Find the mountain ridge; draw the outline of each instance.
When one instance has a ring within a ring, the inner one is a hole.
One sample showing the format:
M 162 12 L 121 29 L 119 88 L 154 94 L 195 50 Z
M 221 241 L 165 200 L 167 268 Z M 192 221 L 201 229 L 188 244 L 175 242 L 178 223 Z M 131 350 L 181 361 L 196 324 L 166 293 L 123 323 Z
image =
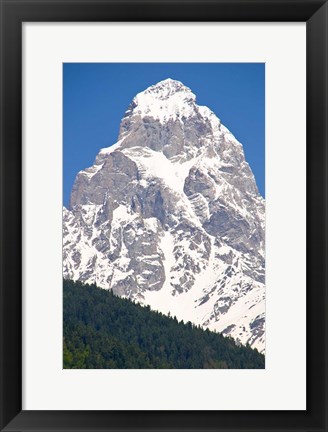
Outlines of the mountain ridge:
M 179 318 L 231 336 L 238 342 L 256 347 L 263 352 L 265 348 L 265 280 L 264 243 L 265 203 L 258 191 L 253 173 L 245 159 L 242 146 L 209 108 L 197 106 L 195 96 L 188 87 L 177 81 L 168 79 L 148 88 L 133 99 L 121 122 L 118 142 L 111 147 L 100 150 L 93 166 L 78 173 L 71 194 L 70 209 L 63 209 L 64 231 L 63 239 L 64 273 L 65 278 L 96 284 L 123 297 L 127 297 L 160 311 L 173 314 Z

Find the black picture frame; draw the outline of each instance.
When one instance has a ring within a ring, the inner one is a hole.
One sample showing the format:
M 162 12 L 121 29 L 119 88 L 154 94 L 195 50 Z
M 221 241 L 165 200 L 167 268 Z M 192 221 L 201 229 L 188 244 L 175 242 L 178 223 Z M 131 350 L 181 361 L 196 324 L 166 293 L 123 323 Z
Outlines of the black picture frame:
M 327 153 L 328 5 L 326 0 L 180 0 L 175 1 L 151 0 L 93 0 L 1 0 L 1 154 L 0 158 L 1 200 L 0 225 L 1 229 L 0 268 L 1 309 L 0 316 L 1 331 L 0 350 L 0 431 L 173 431 L 317 431 L 328 431 L 327 411 L 327 312 Z M 217 21 L 286 22 L 291 21 L 306 22 L 307 34 L 307 235 L 307 411 L 22 411 L 22 132 L 22 22 L 58 22 L 151 21 Z

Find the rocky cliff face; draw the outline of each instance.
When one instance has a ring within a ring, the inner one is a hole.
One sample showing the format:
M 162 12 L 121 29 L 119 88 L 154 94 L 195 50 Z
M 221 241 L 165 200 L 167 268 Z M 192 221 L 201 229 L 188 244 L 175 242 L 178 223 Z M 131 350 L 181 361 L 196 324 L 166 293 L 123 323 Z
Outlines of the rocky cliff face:
M 93 283 L 161 311 L 230 336 L 244 344 L 248 343 L 262 352 L 265 347 L 265 276 L 264 243 L 265 204 L 257 189 L 253 174 L 245 159 L 242 146 L 207 107 L 197 106 L 194 93 L 180 82 L 169 79 L 148 88 L 134 98 L 121 122 L 118 142 L 109 148 L 100 150 L 93 166 L 78 173 L 71 195 L 70 209 L 64 208 L 63 257 L 64 278 Z

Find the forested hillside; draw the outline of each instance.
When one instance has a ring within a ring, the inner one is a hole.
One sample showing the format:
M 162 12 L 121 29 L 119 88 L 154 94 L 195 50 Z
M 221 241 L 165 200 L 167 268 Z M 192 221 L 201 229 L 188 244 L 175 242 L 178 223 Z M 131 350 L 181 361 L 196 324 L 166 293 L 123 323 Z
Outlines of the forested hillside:
M 249 347 L 237 346 L 234 341 L 219 334 L 204 330 L 189 323 L 178 322 L 176 318 L 169 317 L 157 312 L 151 311 L 149 307 L 143 307 L 129 300 L 120 298 L 105 290 L 98 288 L 94 285 L 84 285 L 79 282 L 64 280 L 64 333 L 63 364 L 64 368 L 94 369 L 99 368 L 138 368 L 178 368 L 183 369 L 198 368 L 232 368 L 236 369 L 245 368 L 264 368 L 265 362 L 264 356 Z

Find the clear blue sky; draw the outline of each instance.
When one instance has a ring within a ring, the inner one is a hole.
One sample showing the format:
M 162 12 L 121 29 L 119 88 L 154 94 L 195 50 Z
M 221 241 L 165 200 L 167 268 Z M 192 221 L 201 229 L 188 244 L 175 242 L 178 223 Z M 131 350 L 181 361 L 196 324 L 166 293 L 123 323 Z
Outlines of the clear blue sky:
M 63 68 L 63 120 L 64 124 L 63 137 L 64 164 L 63 171 L 63 193 L 64 205 L 68 204 L 71 190 L 77 172 L 92 165 L 99 149 L 116 143 L 121 118 L 135 95 L 150 86 L 166 78 L 177 79 L 190 88 L 196 95 L 198 104 L 208 106 L 243 145 L 246 158 L 254 173 L 260 193 L 265 196 L 265 67 L 264 63 L 64 63 Z

